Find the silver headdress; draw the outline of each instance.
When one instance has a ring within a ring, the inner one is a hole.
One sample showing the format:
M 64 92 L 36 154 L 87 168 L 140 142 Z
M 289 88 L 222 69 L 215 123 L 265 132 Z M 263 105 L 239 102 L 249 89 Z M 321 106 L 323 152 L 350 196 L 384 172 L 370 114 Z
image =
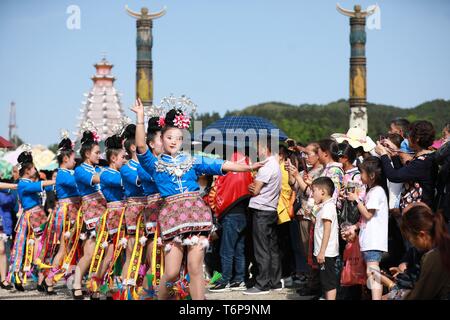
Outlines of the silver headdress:
M 32 150 L 32 146 L 29 144 L 24 144 L 21 146 L 22 152 L 23 153 L 29 153 L 31 156 Z M 20 171 L 22 167 L 22 163 L 19 163 L 18 161 L 16 168 Z
M 174 97 L 172 93 L 169 97 L 164 97 L 161 101 L 159 106 L 154 106 L 154 110 L 161 113 L 159 124 L 161 128 L 162 127 L 167 125 L 170 126 L 174 126 L 181 129 L 185 129 L 189 128 L 191 121 L 191 117 L 195 114 L 197 109 L 197 105 L 189 98 L 184 95 L 180 97 Z M 169 120 L 165 119 L 165 115 L 171 110 L 175 110 L 175 116 L 173 113 L 174 118 Z M 166 123 L 171 120 L 174 123 Z
M 165 97 L 161 100 L 160 105 L 161 108 L 166 112 L 170 111 L 172 109 L 180 110 L 185 114 L 188 116 L 191 116 L 195 114 L 197 109 L 197 105 L 189 98 L 184 95 L 180 97 L 174 97 L 172 93 L 169 97 Z
M 75 148 L 74 147 L 74 143 L 70 140 L 70 135 L 69 131 L 65 129 L 61 129 L 60 132 L 61 140 L 65 140 L 68 139 L 71 143 L 71 149 Z M 57 155 L 58 157 L 65 148 L 64 147 L 60 147 L 57 151 Z
M 120 119 L 119 123 L 114 126 L 112 130 L 113 134 L 117 135 L 122 136 L 127 126 L 131 124 L 132 122 L 132 121 L 129 117 L 125 116 Z
M 100 138 L 97 132 L 98 132 L 97 127 L 96 129 L 95 125 L 92 120 L 86 120 L 85 122 L 81 124 L 81 128 L 82 132 L 84 132 L 88 131 L 92 132 L 94 136 L 94 140 L 98 143 L 100 140 Z

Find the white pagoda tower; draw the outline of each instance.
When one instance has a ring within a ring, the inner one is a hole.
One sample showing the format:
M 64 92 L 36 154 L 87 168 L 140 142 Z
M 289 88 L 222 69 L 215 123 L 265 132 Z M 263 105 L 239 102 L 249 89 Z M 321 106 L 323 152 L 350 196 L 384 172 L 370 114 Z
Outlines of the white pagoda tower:
M 82 124 L 88 120 L 92 121 L 102 141 L 114 134 L 113 130 L 117 127 L 124 115 L 123 109 L 121 105 L 120 96 L 123 95 L 114 88 L 115 77 L 111 73 L 112 66 L 104 56 L 99 63 L 93 64 L 96 69 L 96 74 L 91 78 L 93 82 L 93 86 L 89 93 L 85 93 L 86 101 L 82 102 L 81 114 L 77 128 L 77 141 L 80 141 L 83 133 L 81 127 Z

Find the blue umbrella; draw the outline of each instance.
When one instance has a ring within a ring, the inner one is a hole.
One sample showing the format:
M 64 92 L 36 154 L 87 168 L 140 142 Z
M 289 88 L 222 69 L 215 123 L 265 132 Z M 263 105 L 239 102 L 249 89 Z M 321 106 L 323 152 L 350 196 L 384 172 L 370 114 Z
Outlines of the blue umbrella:
M 229 116 L 221 119 L 208 126 L 197 138 L 197 140 L 205 142 L 211 142 L 227 144 L 234 144 L 234 141 L 228 141 L 227 136 L 228 134 L 228 138 L 235 136 L 234 140 L 238 145 L 243 143 L 247 140 L 246 137 L 250 139 L 253 138 L 259 138 L 260 135 L 265 135 L 274 136 L 278 134 L 279 141 L 284 141 L 288 138 L 286 134 L 265 118 L 253 116 Z M 220 131 L 221 137 L 216 136 Z

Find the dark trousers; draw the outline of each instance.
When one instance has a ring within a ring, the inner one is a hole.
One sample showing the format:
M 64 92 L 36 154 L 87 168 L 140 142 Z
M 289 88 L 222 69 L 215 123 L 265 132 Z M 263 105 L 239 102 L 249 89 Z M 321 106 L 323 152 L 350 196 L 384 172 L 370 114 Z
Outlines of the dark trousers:
M 293 221 L 288 221 L 281 224 L 277 225 L 278 247 L 281 248 L 280 253 L 282 274 L 282 278 L 288 277 L 296 273 L 296 254 L 298 253 L 294 250 L 300 247 L 297 240 L 296 243 L 296 248 L 292 242 Z M 295 228 L 299 228 L 296 225 Z
M 281 285 L 281 265 L 277 235 L 276 231 L 278 216 L 276 211 L 266 211 L 251 209 L 253 219 L 252 223 L 253 231 L 253 242 L 255 259 L 258 269 L 258 274 L 256 278 L 256 288 L 263 290 L 268 290 L 277 287 Z
M 222 269 L 222 277 L 221 282 L 226 284 L 230 282 L 240 282 L 244 281 L 245 273 L 245 257 L 244 253 L 245 239 L 244 230 L 247 223 L 245 213 L 232 213 L 230 212 L 224 216 L 221 222 L 222 228 L 222 236 L 221 240 L 220 253 Z M 233 275 L 233 259 L 234 263 L 234 278 Z
M 304 253 L 300 240 L 300 230 L 299 221 L 294 218 L 290 223 L 290 237 L 292 250 L 294 255 L 295 267 L 295 272 L 297 275 L 309 272 L 309 267 L 307 264 L 306 256 Z

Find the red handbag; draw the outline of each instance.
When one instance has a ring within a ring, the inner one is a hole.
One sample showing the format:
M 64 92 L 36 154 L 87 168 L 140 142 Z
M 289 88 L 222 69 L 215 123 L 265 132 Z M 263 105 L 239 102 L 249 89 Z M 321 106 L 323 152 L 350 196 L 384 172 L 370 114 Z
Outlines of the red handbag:
M 344 286 L 361 285 L 365 285 L 367 277 L 366 272 L 366 266 L 360 250 L 359 240 L 357 237 L 354 242 L 350 242 L 346 245 L 343 256 L 344 266 L 341 275 L 341 285 Z
M 239 199 L 245 196 L 249 196 L 248 186 L 253 182 L 253 178 L 250 172 L 230 172 L 223 176 L 220 176 L 216 179 L 212 194 L 209 200 L 212 204 L 216 217 L 220 219 L 223 212 L 232 204 Z M 249 160 L 244 155 L 235 152 L 230 161 L 239 161 L 248 164 Z

